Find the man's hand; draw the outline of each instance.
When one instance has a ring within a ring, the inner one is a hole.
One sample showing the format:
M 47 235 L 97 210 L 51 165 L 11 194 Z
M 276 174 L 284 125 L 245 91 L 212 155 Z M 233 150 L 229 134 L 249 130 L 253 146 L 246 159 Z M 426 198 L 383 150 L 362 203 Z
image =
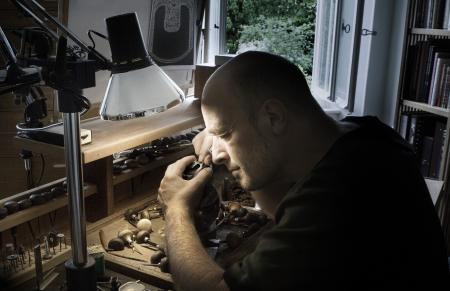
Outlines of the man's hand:
M 199 204 L 205 184 L 212 176 L 212 172 L 210 168 L 203 168 L 195 177 L 190 180 L 186 180 L 182 178 L 182 175 L 188 165 L 192 163 L 196 160 L 195 156 L 187 156 L 168 166 L 164 177 L 161 182 L 159 190 L 159 200 L 168 208 L 166 209 L 181 207 L 185 208 L 192 214 Z
M 167 168 L 165 175 L 161 182 L 159 190 L 159 200 L 166 206 L 165 223 L 166 242 L 171 273 L 178 290 L 210 290 L 227 291 L 229 290 L 223 278 L 224 270 L 211 259 L 203 247 L 197 233 L 194 224 L 193 214 L 198 205 L 200 199 L 202 195 L 204 186 L 211 177 L 213 172 L 208 167 L 200 171 L 195 177 L 190 180 L 183 180 L 182 175 L 188 165 L 196 160 L 195 156 L 189 156 L 179 160 Z
M 212 158 L 210 150 L 212 145 L 212 136 L 207 133 L 206 129 L 205 129 L 195 136 L 192 142 L 199 162 L 202 162 L 207 165 L 211 165 L 212 162 Z

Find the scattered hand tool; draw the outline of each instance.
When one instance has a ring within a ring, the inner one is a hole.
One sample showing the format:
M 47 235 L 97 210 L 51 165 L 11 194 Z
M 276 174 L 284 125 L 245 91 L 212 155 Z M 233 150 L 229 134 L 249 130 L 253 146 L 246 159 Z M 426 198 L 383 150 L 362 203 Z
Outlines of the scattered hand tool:
M 160 271 L 165 273 L 169 272 L 169 262 L 167 257 L 163 257 L 160 261 L 159 263 L 145 263 L 141 265 L 146 266 L 148 266 L 159 267 Z
M 108 254 L 118 257 L 132 260 L 146 263 L 146 261 L 145 260 L 127 256 L 115 253 L 115 252 L 107 247 L 104 232 L 105 231 L 101 230 L 99 232 L 99 236 L 101 244 L 104 249 Z
M 127 246 L 131 248 L 133 252 L 135 251 L 140 254 L 143 255 L 135 246 L 133 242 L 133 233 L 131 230 L 125 229 L 118 233 L 118 237 L 122 239 L 127 245 Z

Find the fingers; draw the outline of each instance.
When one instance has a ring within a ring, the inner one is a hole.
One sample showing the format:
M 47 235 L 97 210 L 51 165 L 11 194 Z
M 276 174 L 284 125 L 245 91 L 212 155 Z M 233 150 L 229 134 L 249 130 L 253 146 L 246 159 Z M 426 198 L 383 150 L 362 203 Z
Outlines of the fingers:
M 209 180 L 212 178 L 212 174 L 213 174 L 211 166 L 206 168 L 203 168 L 191 181 L 197 184 L 198 185 L 203 185 Z
M 206 142 L 206 140 L 205 141 L 202 145 L 200 150 L 198 154 L 198 159 L 200 162 L 204 162 L 205 159 L 209 156 L 211 156 L 210 149 L 212 144 L 210 142 Z M 210 141 L 209 137 L 207 140 Z
M 210 154 L 204 157 L 206 158 L 203 159 L 203 163 L 206 165 L 211 166 L 212 164 L 212 155 Z
M 194 155 L 190 155 L 180 159 L 174 163 L 169 166 L 166 173 L 170 173 L 179 176 L 181 176 L 184 171 L 185 171 L 186 167 L 195 161 L 196 161 L 196 157 Z
M 211 136 L 207 134 L 206 130 L 204 130 L 198 134 L 193 140 L 192 142 L 195 150 L 195 152 L 198 157 L 198 161 L 202 162 L 206 162 L 205 161 L 206 158 L 211 155 L 209 151 L 211 147 L 212 143 L 212 138 Z

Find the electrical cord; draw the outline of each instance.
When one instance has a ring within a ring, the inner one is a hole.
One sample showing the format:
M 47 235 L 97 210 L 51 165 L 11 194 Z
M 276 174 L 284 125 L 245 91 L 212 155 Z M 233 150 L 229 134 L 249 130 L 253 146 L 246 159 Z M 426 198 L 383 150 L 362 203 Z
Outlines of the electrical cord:
M 91 34 L 93 33 L 94 34 L 106 40 L 109 40 L 107 39 L 109 38 L 104 35 L 96 31 L 90 29 L 89 31 L 88 29 L 88 36 L 92 43 L 92 48 L 95 49 L 96 45 L 96 44 Z
M 39 186 L 41 183 L 43 178 L 45 167 L 45 160 L 43 154 L 41 153 L 40 155 L 42 164 L 41 166 L 41 170 L 39 179 L 37 183 L 34 184 L 37 186 Z
M 26 172 L 27 174 L 26 173 L 27 177 L 27 185 L 29 189 L 30 187 L 30 189 L 34 187 L 34 183 L 32 177 L 31 170 Z

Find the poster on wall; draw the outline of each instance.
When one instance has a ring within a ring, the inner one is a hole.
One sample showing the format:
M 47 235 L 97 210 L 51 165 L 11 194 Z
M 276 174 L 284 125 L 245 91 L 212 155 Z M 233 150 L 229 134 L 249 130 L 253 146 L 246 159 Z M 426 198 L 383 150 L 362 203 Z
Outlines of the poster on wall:
M 195 36 L 197 12 L 197 1 L 193 0 L 151 0 L 150 20 L 148 34 L 148 48 L 149 52 L 158 65 L 163 66 L 173 66 L 194 65 L 196 53 L 195 46 Z

